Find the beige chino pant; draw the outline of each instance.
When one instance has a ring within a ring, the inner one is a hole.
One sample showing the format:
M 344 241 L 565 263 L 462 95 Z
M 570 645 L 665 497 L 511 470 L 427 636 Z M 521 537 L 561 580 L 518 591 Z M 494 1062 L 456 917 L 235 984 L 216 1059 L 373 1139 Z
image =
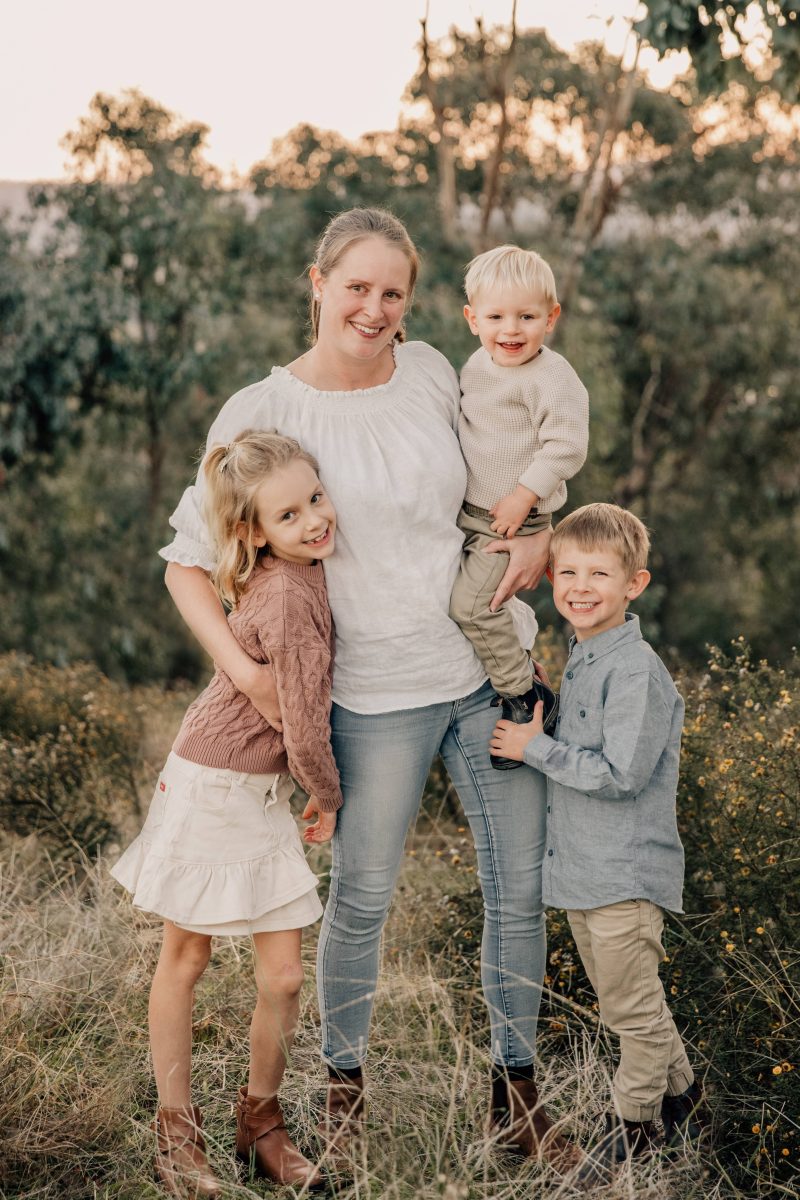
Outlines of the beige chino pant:
M 586 972 L 598 997 L 601 1020 L 620 1040 L 620 1062 L 614 1078 L 614 1100 L 621 1118 L 636 1122 L 653 1120 L 659 1116 L 664 1094 L 677 1095 L 689 1088 L 695 1077 L 666 1001 L 658 969 L 665 952 L 661 940 L 664 922 L 662 909 L 648 900 L 630 900 L 589 910 L 568 910 L 567 917 Z
M 466 534 L 459 573 L 454 584 L 450 605 L 450 615 L 473 645 L 495 690 L 502 695 L 521 696 L 532 687 L 533 677 L 530 656 L 520 645 L 511 614 L 503 604 L 495 613 L 490 611 L 490 603 L 508 566 L 509 558 L 507 553 L 484 554 L 484 548 L 499 538 L 490 528 L 494 518 L 471 505 L 459 513 L 458 526 Z M 516 533 L 516 537 L 531 535 L 551 526 L 551 518 L 549 514 L 529 518 Z

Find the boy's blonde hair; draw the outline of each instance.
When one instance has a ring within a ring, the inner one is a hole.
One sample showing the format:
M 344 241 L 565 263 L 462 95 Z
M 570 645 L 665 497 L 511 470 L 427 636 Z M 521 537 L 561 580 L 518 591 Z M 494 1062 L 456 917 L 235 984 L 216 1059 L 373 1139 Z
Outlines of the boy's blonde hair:
M 465 277 L 465 289 L 468 301 L 471 305 L 482 295 L 490 291 L 513 287 L 521 288 L 535 296 L 543 298 L 550 312 L 558 303 L 555 280 L 551 267 L 538 253 L 512 245 L 502 245 L 479 255 L 468 264 Z
M 217 559 L 211 578 L 222 602 L 235 607 L 256 564 L 261 548 L 253 543 L 258 530 L 255 498 L 259 487 L 272 472 L 296 460 L 305 462 L 319 473 L 318 462 L 293 439 L 276 433 L 249 429 L 242 432 L 227 445 L 216 445 L 206 453 L 202 464 L 206 485 L 204 515 L 212 537 Z M 247 526 L 243 537 L 240 531 L 240 524 Z
M 566 542 L 574 542 L 581 550 L 589 551 L 602 547 L 608 547 L 617 553 L 629 578 L 647 566 L 650 541 L 646 527 L 635 515 L 617 505 L 599 502 L 583 506 L 562 519 L 555 528 L 550 545 L 551 564 L 555 562 L 559 551 Z

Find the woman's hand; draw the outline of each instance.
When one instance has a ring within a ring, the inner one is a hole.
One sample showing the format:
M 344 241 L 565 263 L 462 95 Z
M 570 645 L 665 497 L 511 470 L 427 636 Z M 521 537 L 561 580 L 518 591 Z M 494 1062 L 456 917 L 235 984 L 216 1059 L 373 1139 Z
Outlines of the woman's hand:
M 532 660 L 532 664 L 534 668 L 537 678 L 553 691 L 552 685 L 545 667 L 539 662 L 535 660 Z
M 260 664 L 250 659 L 250 664 L 238 679 L 233 679 L 235 686 L 244 693 L 253 705 L 270 726 L 280 733 L 283 729 L 283 725 L 274 673 L 270 664 Z
M 509 565 L 491 602 L 490 609 L 494 611 L 511 596 L 523 589 L 535 589 L 546 570 L 549 560 L 549 547 L 552 530 L 547 529 L 540 532 L 511 540 L 499 540 L 492 542 L 484 549 L 484 553 L 505 552 L 509 554 Z
M 302 815 L 303 820 L 311 820 L 316 813 L 318 820 L 304 830 L 303 837 L 306 842 L 320 844 L 330 840 L 335 830 L 337 815 L 336 811 L 323 811 L 319 809 L 317 799 L 310 797 Z

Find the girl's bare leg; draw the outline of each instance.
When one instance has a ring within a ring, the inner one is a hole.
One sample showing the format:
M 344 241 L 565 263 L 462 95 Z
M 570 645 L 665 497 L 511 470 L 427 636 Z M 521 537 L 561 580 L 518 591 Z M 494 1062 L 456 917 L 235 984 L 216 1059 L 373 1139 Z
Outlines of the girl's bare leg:
M 299 1011 L 299 997 L 303 981 L 303 971 L 300 954 L 301 931 L 297 929 L 253 934 L 257 999 L 250 1027 L 250 1062 L 247 1093 L 253 1097 L 271 1097 L 277 1095 L 295 1035 Z
M 194 987 L 208 964 L 211 948 L 211 937 L 186 931 L 165 919 L 163 940 L 158 964 L 151 986 L 149 1006 L 149 1023 L 152 1058 L 160 1105 L 165 1108 L 188 1110 L 191 1106 L 190 1074 L 191 1070 L 192 1015 Z

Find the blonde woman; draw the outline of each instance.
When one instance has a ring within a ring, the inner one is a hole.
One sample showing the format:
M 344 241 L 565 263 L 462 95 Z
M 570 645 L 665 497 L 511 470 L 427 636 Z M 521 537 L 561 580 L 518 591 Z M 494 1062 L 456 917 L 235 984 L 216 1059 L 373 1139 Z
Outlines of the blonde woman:
M 319 480 L 317 462 L 292 439 L 251 429 L 211 449 L 204 459 L 205 513 L 217 560 L 211 577 L 216 596 L 230 605 L 229 634 L 252 663 L 269 663 L 285 720 L 280 734 L 219 668 L 208 686 L 189 708 L 157 784 L 145 826 L 111 872 L 133 895 L 134 905 L 165 919 L 162 949 L 151 988 L 149 1014 L 151 1049 L 158 1093 L 156 1172 L 174 1195 L 216 1196 L 220 1185 L 207 1160 L 199 1110 L 191 1103 L 190 1084 L 193 989 L 208 964 L 213 935 L 253 937 L 258 1001 L 251 1022 L 249 1078 L 238 1097 L 236 1150 L 252 1169 L 276 1182 L 317 1188 L 323 1177 L 289 1140 L 277 1096 L 295 1031 L 302 981 L 301 928 L 316 921 L 323 912 L 289 804 L 293 774 L 312 798 L 305 815 L 317 818 L 305 831 L 306 841 L 323 842 L 331 838 L 342 796 L 330 744 L 329 712 L 333 646 L 331 620 L 321 562 L 334 552 L 336 514 Z
M 494 723 L 493 692 L 472 646 L 447 614 L 463 539 L 456 523 L 466 487 L 465 468 L 456 433 L 460 394 L 454 370 L 434 348 L 404 339 L 403 320 L 412 300 L 418 269 L 418 255 L 404 226 L 386 211 L 356 208 L 333 218 L 320 240 L 309 280 L 313 344 L 305 354 L 230 398 L 213 424 L 208 441 L 227 442 L 245 426 L 274 427 L 299 440 L 324 463 L 326 482 L 339 516 L 338 553 L 324 565 L 338 642 L 332 713 L 332 741 L 344 798 L 333 840 L 331 888 L 319 942 L 318 977 L 324 1058 L 330 1078 L 321 1128 L 332 1153 L 343 1152 L 362 1127 L 368 1030 L 379 965 L 379 945 L 409 827 L 415 818 L 431 761 L 441 752 L 474 834 L 485 906 L 481 972 L 491 1025 L 493 1120 L 499 1137 L 529 1154 L 563 1158 L 568 1149 L 543 1112 L 533 1079 L 536 1025 L 546 955 L 541 883 L 545 812 L 544 779 L 529 767 L 503 774 L 491 769 L 488 745 Z M 203 477 L 185 494 L 171 520 L 177 537 L 161 554 L 168 559 L 167 584 L 179 610 L 206 650 L 273 725 L 280 727 L 281 715 L 269 669 L 253 662 L 232 636 L 208 575 L 216 561 L 201 514 Z M 537 583 L 547 564 L 548 532 L 497 544 L 511 559 L 495 601 Z

